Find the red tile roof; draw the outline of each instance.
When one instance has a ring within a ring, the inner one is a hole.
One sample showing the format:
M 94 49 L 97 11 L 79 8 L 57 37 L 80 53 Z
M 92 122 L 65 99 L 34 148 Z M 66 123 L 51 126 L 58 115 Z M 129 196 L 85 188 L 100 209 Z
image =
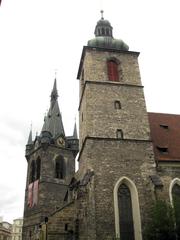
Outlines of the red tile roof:
M 151 133 L 151 137 L 153 144 L 155 157 L 156 161 L 180 161 L 180 115 L 171 114 L 157 113 L 148 113 L 150 126 Z

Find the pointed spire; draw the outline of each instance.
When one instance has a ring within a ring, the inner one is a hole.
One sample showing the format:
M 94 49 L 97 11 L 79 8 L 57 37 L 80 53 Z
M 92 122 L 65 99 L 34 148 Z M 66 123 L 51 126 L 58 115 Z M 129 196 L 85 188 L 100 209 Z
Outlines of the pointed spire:
M 44 119 L 44 124 L 42 130 L 43 131 L 47 131 L 51 133 L 53 137 L 56 137 L 60 135 L 65 135 L 62 119 L 59 107 L 58 100 L 57 102 L 58 94 L 57 89 L 56 78 L 55 78 L 52 92 L 51 93 L 51 102 L 49 110 L 46 117 Z
M 74 128 L 73 137 L 74 139 L 78 139 L 77 131 L 76 122 L 75 123 Z
M 56 82 L 56 78 L 55 77 L 53 89 L 51 93 L 51 107 L 52 109 L 54 105 L 58 98 L 57 86 Z
M 32 137 L 32 125 L 31 123 L 31 127 L 28 139 L 27 145 L 29 145 L 33 144 Z

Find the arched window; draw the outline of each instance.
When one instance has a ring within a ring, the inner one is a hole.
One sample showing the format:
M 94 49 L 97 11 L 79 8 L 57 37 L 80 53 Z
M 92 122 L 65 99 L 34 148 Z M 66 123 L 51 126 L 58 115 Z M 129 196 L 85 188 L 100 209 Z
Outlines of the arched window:
M 105 35 L 105 30 L 106 29 L 102 28 L 102 35 Z
M 122 183 L 119 187 L 118 192 L 118 197 L 119 215 L 120 233 L 121 239 L 124 240 L 134 240 L 134 229 L 132 211 L 132 202 L 130 190 L 126 184 Z
M 33 159 L 30 166 L 30 172 L 29 179 L 29 183 L 31 183 L 35 181 L 35 162 Z
M 110 81 L 119 81 L 118 65 L 118 64 L 117 62 L 113 60 L 109 60 L 107 63 L 108 71 L 108 77 Z
M 176 225 L 176 230 L 179 237 L 180 233 L 180 179 L 177 178 L 173 180 L 170 187 L 171 191 L 171 201 L 173 205 L 174 209 Z
M 106 28 L 106 35 L 109 36 L 109 30 L 110 29 Z
M 38 159 L 36 161 L 36 179 L 37 181 L 40 177 L 41 167 L 41 160 L 39 156 Z
M 60 157 L 56 158 L 55 163 L 55 178 L 62 179 L 64 179 L 65 175 L 65 167 L 64 158 L 62 156 L 58 156 Z
M 122 240 L 142 240 L 141 225 L 139 206 L 138 193 L 135 185 L 130 179 L 126 177 L 123 177 L 119 179 L 115 185 L 114 190 L 114 205 L 115 219 L 115 223 L 116 237 L 121 239 Z

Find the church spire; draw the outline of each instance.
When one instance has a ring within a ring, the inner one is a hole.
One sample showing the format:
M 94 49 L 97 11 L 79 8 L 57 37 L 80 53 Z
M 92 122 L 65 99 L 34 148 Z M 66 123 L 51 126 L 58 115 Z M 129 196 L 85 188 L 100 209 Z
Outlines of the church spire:
M 57 88 L 56 79 L 55 77 L 53 88 L 51 94 L 51 107 L 53 108 L 54 105 L 58 98 L 58 93 Z
M 77 131 L 76 122 L 75 122 L 73 134 L 73 138 L 76 139 L 78 139 Z
M 33 143 L 32 138 L 32 125 L 29 133 L 29 135 L 27 145 L 31 145 Z
M 42 130 L 43 131 L 47 131 L 51 133 L 54 138 L 55 138 L 60 135 L 66 136 L 65 135 L 62 119 L 59 107 L 58 100 L 57 102 L 58 97 L 57 86 L 56 80 L 55 78 L 53 88 L 51 94 L 51 101 L 49 110 L 46 117 L 44 119 L 44 124 Z

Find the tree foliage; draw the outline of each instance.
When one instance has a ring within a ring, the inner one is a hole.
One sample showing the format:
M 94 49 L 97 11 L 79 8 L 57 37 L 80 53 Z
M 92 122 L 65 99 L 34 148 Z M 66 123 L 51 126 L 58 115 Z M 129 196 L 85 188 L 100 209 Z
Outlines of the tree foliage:
M 175 221 L 175 225 L 177 240 L 180 240 L 180 197 L 176 196 L 174 196 L 173 199 L 174 211 Z
M 173 209 L 169 203 L 168 205 L 165 201 L 159 200 L 155 202 L 150 214 L 150 220 L 148 225 L 145 230 L 145 239 L 148 240 L 176 240 L 175 223 L 174 213 Z

